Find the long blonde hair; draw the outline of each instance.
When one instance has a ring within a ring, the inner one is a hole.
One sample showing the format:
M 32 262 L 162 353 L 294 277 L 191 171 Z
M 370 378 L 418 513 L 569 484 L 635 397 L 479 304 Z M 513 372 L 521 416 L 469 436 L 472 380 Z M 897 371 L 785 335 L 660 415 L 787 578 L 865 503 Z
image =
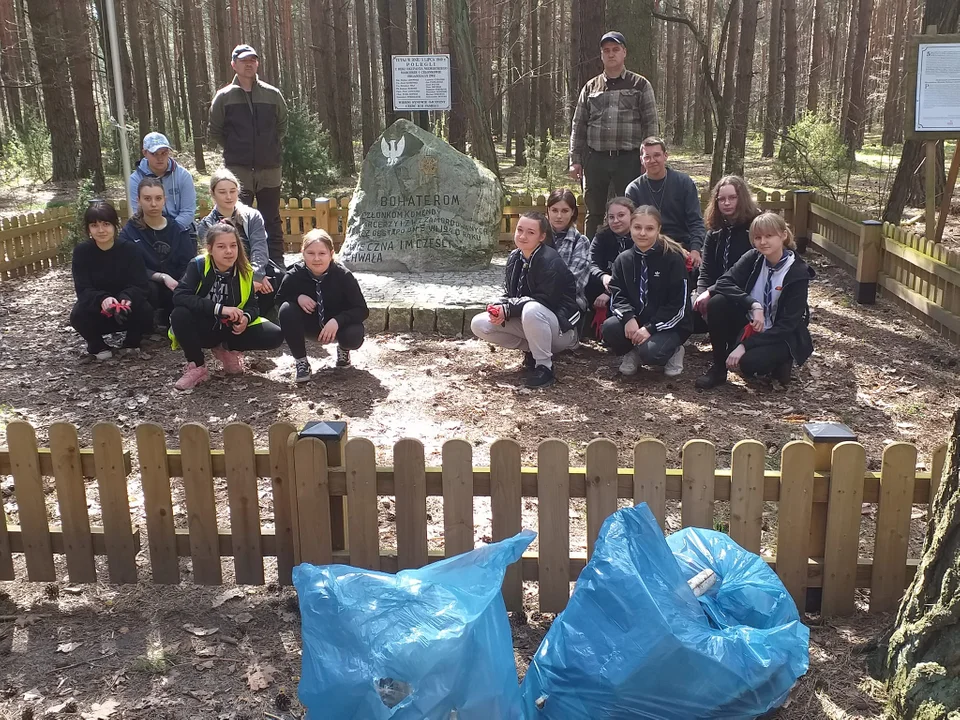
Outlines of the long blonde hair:
M 686 257 L 687 252 L 680 243 L 659 232 L 662 227 L 662 221 L 661 214 L 657 208 L 651 205 L 641 205 L 635 209 L 631 215 L 631 226 L 633 218 L 642 215 L 653 217 L 658 224 L 658 237 L 656 243 L 661 245 L 663 252 L 674 252 Z

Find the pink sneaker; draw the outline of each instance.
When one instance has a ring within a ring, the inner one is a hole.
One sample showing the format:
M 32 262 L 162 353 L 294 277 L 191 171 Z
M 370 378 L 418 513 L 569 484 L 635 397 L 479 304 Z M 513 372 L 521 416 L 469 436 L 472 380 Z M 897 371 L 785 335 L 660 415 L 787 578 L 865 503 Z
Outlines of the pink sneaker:
M 212 348 L 212 353 L 217 360 L 223 365 L 224 370 L 227 375 L 239 375 L 244 373 L 243 356 L 239 351 L 229 351 L 221 345 Z
M 187 364 L 182 376 L 175 384 L 176 389 L 182 391 L 191 391 L 197 385 L 209 379 L 209 374 L 205 365 L 198 367 L 195 363 L 191 362 Z

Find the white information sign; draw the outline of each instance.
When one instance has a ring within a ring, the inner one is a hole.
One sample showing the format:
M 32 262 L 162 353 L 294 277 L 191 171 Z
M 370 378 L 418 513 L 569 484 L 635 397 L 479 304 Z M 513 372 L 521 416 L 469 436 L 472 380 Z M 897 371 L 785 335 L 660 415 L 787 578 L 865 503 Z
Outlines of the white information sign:
M 450 55 L 393 55 L 392 59 L 393 77 L 393 98 L 394 110 L 399 112 L 429 110 L 451 110 Z
M 919 45 L 915 131 L 936 131 L 945 132 L 960 131 L 960 44 L 921 44 Z

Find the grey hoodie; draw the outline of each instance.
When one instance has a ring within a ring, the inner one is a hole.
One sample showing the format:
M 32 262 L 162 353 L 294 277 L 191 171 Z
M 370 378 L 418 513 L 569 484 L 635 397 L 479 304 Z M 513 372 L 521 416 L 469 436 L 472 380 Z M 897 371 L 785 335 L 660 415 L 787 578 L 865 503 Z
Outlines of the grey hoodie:
M 228 218 L 235 223 L 254 271 L 254 280 L 258 282 L 263 279 L 269 259 L 266 230 L 263 217 L 259 211 L 238 201 L 235 207 L 233 218 Z M 197 223 L 198 237 L 202 243 L 209 228 L 224 219 L 223 215 L 214 207 L 209 214 Z

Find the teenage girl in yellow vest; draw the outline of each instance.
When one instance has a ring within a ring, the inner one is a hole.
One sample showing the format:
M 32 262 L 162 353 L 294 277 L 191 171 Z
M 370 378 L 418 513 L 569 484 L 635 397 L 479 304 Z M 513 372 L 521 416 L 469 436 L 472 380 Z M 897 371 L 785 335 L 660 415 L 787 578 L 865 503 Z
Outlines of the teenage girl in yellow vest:
M 170 334 L 175 348 L 182 347 L 187 361 L 186 369 L 175 385 L 177 390 L 188 391 L 210 378 L 205 364 L 203 348 L 211 348 L 214 356 L 221 362 L 227 375 L 234 375 L 243 373 L 242 350 L 270 350 L 279 347 L 283 341 L 282 329 L 260 317 L 253 285 L 253 270 L 234 226 L 228 222 L 221 222 L 210 227 L 205 236 L 206 253 L 191 261 L 174 294 Z

